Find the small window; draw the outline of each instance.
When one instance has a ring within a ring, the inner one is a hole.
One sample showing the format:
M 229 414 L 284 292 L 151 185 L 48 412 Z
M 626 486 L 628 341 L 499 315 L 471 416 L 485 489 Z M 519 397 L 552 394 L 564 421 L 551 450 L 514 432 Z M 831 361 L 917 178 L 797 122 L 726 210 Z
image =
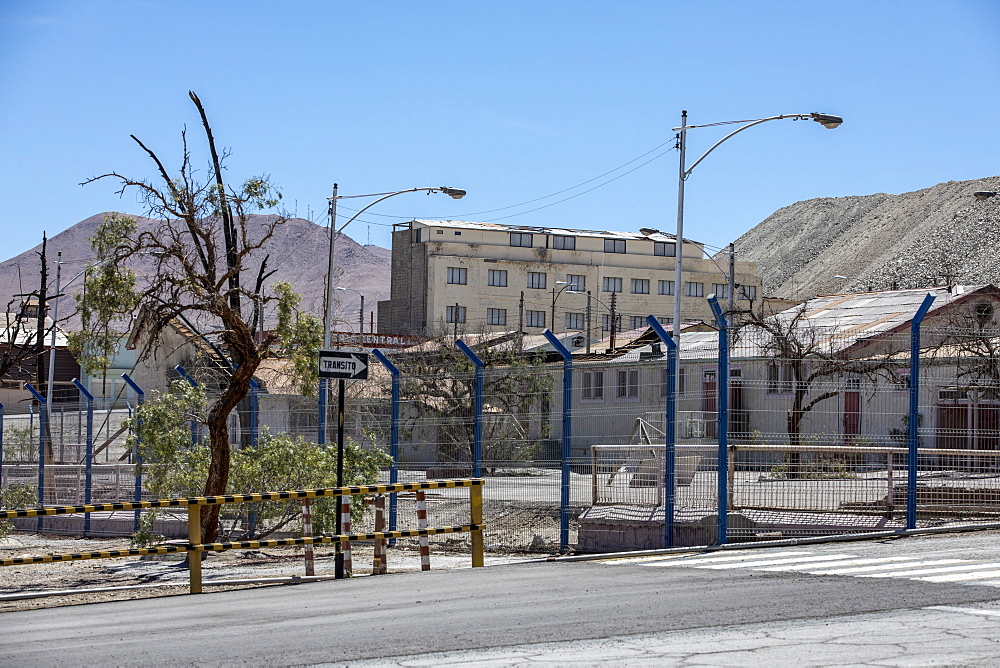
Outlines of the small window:
M 692 297 L 704 297 L 704 284 L 699 282 L 687 282 L 685 285 L 685 296 Z
M 566 283 L 570 286 L 566 289 L 574 291 L 585 291 L 586 287 L 586 275 L 581 275 L 567 274 L 566 279 Z
M 448 306 L 446 309 L 446 322 L 451 323 L 456 323 L 461 324 L 466 322 L 466 307 L 457 305 L 453 306 Z
M 547 275 L 543 272 L 528 272 L 527 285 L 528 289 L 545 289 L 547 286 Z
M 608 314 L 602 314 L 602 331 L 610 331 L 611 327 L 611 316 Z M 616 314 L 615 319 L 615 327 L 616 331 L 621 331 L 622 327 L 622 318 L 621 314 Z
M 625 400 L 638 399 L 639 391 L 639 369 L 621 369 L 617 371 L 617 389 L 616 394 L 617 398 Z
M 670 387 L 671 380 L 665 367 L 661 370 L 660 381 L 660 397 L 666 397 Z M 682 367 L 678 369 L 678 394 L 684 394 L 685 384 L 685 368 Z
M 982 323 L 987 322 L 992 319 L 994 311 L 993 305 L 988 302 L 980 302 L 975 305 L 975 315 L 977 320 Z
M 624 239 L 604 239 L 604 252 L 609 253 L 617 253 L 622 254 L 626 253 L 626 244 Z
M 739 298 L 746 300 L 752 300 L 756 299 L 757 293 L 757 286 L 751 285 L 742 285 L 739 289 Z
M 649 294 L 650 283 L 649 279 L 639 279 L 633 278 L 631 281 L 631 292 L 634 294 Z
M 673 242 L 654 242 L 654 256 L 676 257 L 676 244 Z
M 417 229 L 416 231 L 415 229 L 414 242 L 419 244 L 422 240 L 423 235 L 422 234 L 423 230 L 421 229 Z
M 542 328 L 546 326 L 545 319 L 546 314 L 545 311 L 528 310 L 526 313 L 526 327 L 535 327 Z
M 642 316 L 630 316 L 630 329 L 634 330 L 642 328 L 647 325 L 646 319 Z
M 622 292 L 622 278 L 618 277 L 604 277 L 603 282 L 603 291 L 609 293 L 618 293 Z
M 552 237 L 552 248 L 566 250 L 575 250 L 575 242 L 576 238 L 572 236 L 554 235 Z
M 532 248 L 532 233 L 524 233 L 512 232 L 510 235 L 510 246 Z
M 507 287 L 507 270 L 496 270 L 490 269 L 488 272 L 488 286 L 499 287 Z
M 447 267 L 447 283 L 452 284 L 467 285 L 467 269 L 459 267 Z
M 793 371 L 790 364 L 778 362 L 770 362 L 767 367 L 768 377 L 768 381 L 767 390 L 768 394 L 778 394 L 791 392 L 793 383 Z
M 602 401 L 604 397 L 603 393 L 604 385 L 604 371 L 584 371 L 582 377 L 582 399 L 588 401 Z
M 584 323 L 585 313 L 569 313 L 565 313 L 566 331 L 580 331 L 584 329 Z
M 507 321 L 507 313 L 506 309 L 487 308 L 487 325 L 506 325 Z
M 729 285 L 724 283 L 722 284 L 716 282 L 713 286 L 713 291 L 715 295 L 718 299 L 729 299 Z
M 674 290 L 675 282 L 671 280 L 658 280 L 658 295 L 674 295 Z

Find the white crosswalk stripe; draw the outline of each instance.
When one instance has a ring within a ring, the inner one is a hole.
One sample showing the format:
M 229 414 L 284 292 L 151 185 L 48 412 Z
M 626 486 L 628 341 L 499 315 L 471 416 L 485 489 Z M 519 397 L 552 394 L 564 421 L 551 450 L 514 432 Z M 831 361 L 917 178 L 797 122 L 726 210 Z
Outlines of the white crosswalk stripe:
M 667 568 L 692 568 L 716 570 L 731 570 L 742 569 L 772 572 L 789 572 L 819 575 L 839 575 L 872 578 L 899 578 L 938 583 L 965 583 L 1000 587 L 1000 561 L 978 561 L 954 558 L 929 558 L 917 556 L 865 557 L 844 553 L 830 554 L 819 554 L 809 551 L 779 551 L 767 553 L 751 550 L 740 550 L 706 554 L 667 554 L 633 558 L 623 557 L 603 562 L 607 564 L 630 564 Z

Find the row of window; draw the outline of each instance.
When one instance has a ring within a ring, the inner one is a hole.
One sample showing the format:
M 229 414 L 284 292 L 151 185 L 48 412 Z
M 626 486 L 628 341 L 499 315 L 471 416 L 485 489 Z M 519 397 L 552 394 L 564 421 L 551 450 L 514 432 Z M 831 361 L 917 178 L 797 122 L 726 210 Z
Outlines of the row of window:
M 489 269 L 487 277 L 487 285 L 493 287 L 508 287 L 508 270 Z M 460 267 L 447 267 L 447 283 L 452 284 L 467 285 L 467 269 Z M 547 274 L 543 272 L 527 272 L 527 289 L 547 289 Z M 602 291 L 606 293 L 623 293 L 624 278 L 605 276 L 602 283 Z M 569 290 L 582 291 L 586 289 L 586 275 L 567 274 L 565 284 Z M 651 279 L 631 278 L 631 294 L 650 294 Z M 704 297 L 704 283 L 691 281 L 684 284 L 684 295 L 690 297 Z M 675 294 L 675 280 L 657 280 L 657 294 L 667 296 Z M 738 295 L 740 299 L 756 300 L 756 286 L 748 285 L 740 285 Z M 729 299 L 729 285 L 724 283 L 715 283 L 712 288 L 716 296 L 721 299 Z
M 576 250 L 576 237 L 564 235 L 550 235 L 552 248 L 562 250 Z M 512 232 L 510 236 L 510 246 L 532 248 L 534 244 L 534 233 Z M 627 250 L 625 239 L 604 239 L 604 252 L 608 253 L 625 254 Z M 676 244 L 672 242 L 654 242 L 654 256 L 676 257 Z
M 614 321 L 616 331 L 623 331 L 626 316 L 628 319 L 629 329 L 639 329 L 647 326 L 646 316 L 637 315 L 627 316 L 616 314 Z M 583 331 L 586 327 L 586 314 L 582 312 L 566 312 L 565 317 L 565 330 L 570 331 Z M 543 328 L 547 326 L 545 310 L 529 310 L 524 311 L 524 327 Z M 506 326 L 508 322 L 508 310 L 500 308 L 486 308 L 486 324 L 494 326 Z M 459 305 L 446 307 L 446 323 L 466 324 L 466 307 Z M 601 319 L 601 331 L 610 331 L 612 322 L 611 314 L 602 314 Z M 672 318 L 664 317 L 658 317 L 659 322 L 666 324 L 672 324 Z
M 634 368 L 616 370 L 607 372 L 614 383 L 613 390 L 615 398 L 621 400 L 639 400 L 639 369 Z M 581 400 L 586 401 L 598 402 L 605 400 L 605 370 L 586 370 L 582 375 Z M 666 396 L 670 379 L 665 368 L 660 370 L 660 396 Z M 684 395 L 686 388 L 686 371 L 682 366 L 679 370 L 679 393 Z

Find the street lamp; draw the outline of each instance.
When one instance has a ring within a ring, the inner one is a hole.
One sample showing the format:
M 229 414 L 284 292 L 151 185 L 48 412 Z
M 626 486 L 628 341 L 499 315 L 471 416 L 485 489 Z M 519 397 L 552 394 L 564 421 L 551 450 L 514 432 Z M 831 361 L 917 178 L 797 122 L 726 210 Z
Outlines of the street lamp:
M 335 290 L 346 291 L 352 291 L 359 295 L 360 299 L 359 329 L 359 333 L 363 334 L 365 307 L 365 296 L 361 292 L 356 289 L 338 286 Z
M 459 200 L 467 194 L 465 190 L 447 187 L 426 187 L 412 188 L 398 191 L 351 196 L 339 196 L 336 182 L 333 187 L 333 195 L 329 197 L 330 237 L 326 299 L 324 322 L 324 349 L 329 349 L 331 340 L 330 331 L 334 285 L 334 258 L 336 237 L 363 213 L 373 206 L 389 198 L 406 193 L 424 191 L 428 193 L 439 192 Z M 344 442 L 343 433 L 344 421 L 343 417 L 345 389 L 345 380 L 339 379 L 338 402 L 337 486 L 342 488 L 344 481 Z M 339 199 L 354 198 L 373 198 L 377 198 L 360 209 L 343 225 L 338 229 L 336 223 L 336 204 Z M 320 380 L 320 393 L 321 419 L 320 435 L 324 443 L 326 427 L 325 417 L 328 382 L 325 378 Z M 342 579 L 344 575 L 344 564 L 343 553 L 338 550 L 335 563 L 335 578 Z M 339 535 L 342 529 L 341 497 L 337 496 L 335 500 L 336 516 L 336 530 Z
M 552 288 L 551 319 L 550 324 L 550 328 L 553 333 L 556 331 L 555 326 L 555 309 L 557 300 L 561 294 L 574 285 L 564 281 L 558 281 L 553 284 L 564 286 L 557 291 L 555 287 Z
M 673 334 L 675 343 L 679 344 L 681 321 L 683 243 L 684 183 L 695 168 L 699 164 L 720 145 L 735 135 L 747 129 L 766 122 L 785 119 L 798 120 L 812 120 L 819 123 L 828 129 L 835 129 L 843 123 L 842 117 L 822 113 L 788 114 L 747 121 L 735 121 L 702 125 L 687 125 L 687 113 L 685 109 L 682 113 L 682 122 L 680 127 L 673 128 L 673 131 L 679 131 L 679 167 L 676 236 L 675 287 Z M 686 133 L 688 129 L 743 122 L 745 124 L 725 136 L 713 145 L 689 167 L 685 167 L 686 147 Z

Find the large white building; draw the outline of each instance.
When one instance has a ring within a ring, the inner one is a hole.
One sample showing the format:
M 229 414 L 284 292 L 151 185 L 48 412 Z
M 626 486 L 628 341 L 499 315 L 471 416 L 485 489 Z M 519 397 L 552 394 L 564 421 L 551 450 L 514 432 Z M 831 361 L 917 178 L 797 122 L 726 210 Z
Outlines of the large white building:
M 669 234 L 544 228 L 457 221 L 414 220 L 397 226 L 392 238 L 391 298 L 378 304 L 378 332 L 430 336 L 446 333 L 511 330 L 537 333 L 546 327 L 556 332 L 584 331 L 597 338 L 611 329 L 613 309 L 618 332 L 643 326 L 646 316 L 653 315 L 665 323 L 672 322 L 675 285 L 676 238 Z M 714 292 L 722 302 L 728 299 L 728 280 L 720 267 L 706 257 L 701 243 L 685 240 L 682 285 L 682 320 L 712 320 L 706 297 Z M 762 296 L 755 263 L 735 263 L 736 296 L 742 306 Z

